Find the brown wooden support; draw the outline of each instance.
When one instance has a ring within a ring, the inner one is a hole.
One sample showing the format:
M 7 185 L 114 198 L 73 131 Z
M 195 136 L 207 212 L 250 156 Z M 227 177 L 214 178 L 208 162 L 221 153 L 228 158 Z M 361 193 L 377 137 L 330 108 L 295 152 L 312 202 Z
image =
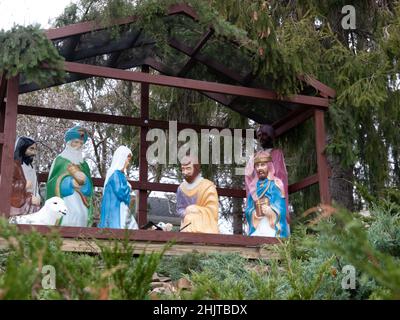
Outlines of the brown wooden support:
M 71 227 L 56 227 L 42 226 L 18 225 L 19 229 L 24 232 L 29 232 L 36 230 L 44 234 L 49 233 L 55 230 L 59 231 L 62 238 L 93 239 L 125 239 L 128 235 L 129 240 L 136 241 L 134 240 L 157 242 L 164 242 L 174 241 L 177 243 L 187 243 L 224 245 L 228 246 L 232 245 L 249 246 L 258 246 L 264 244 L 277 244 L 281 241 L 277 238 L 267 237 L 252 237 L 240 235 L 209 234 L 205 233 L 166 232 L 162 231 L 146 230 L 130 230 L 93 228 Z
M 5 106 L 5 110 L 0 122 L 3 122 L 3 142 L 0 167 L 1 165 L 0 192 L 1 197 L 0 206 L 0 215 L 4 215 L 8 218 L 10 211 L 10 200 L 12 187 L 13 169 L 13 158 L 16 135 L 17 110 L 18 100 L 18 91 L 19 77 L 17 76 L 8 80 L 7 85 L 7 100 Z
M 190 58 L 182 68 L 177 74 L 177 76 L 183 77 L 185 75 L 192 69 L 195 64 L 195 59 L 192 58 L 197 55 L 206 43 L 210 38 L 213 35 L 214 31 L 211 27 L 202 37 L 197 44 L 192 50 L 190 53 Z
M 176 193 L 177 189 L 179 185 L 177 184 L 158 183 L 150 182 L 145 182 L 141 183 L 140 181 L 128 180 L 133 190 L 154 191 Z M 217 192 L 219 196 L 233 197 L 240 198 L 245 198 L 246 196 L 245 190 L 240 189 L 222 188 L 217 187 Z M 101 178 L 92 177 L 93 185 L 97 187 L 103 187 L 105 179 Z M 46 182 L 48 178 L 48 173 L 38 173 L 38 182 Z
M 139 118 L 124 116 L 120 116 L 97 113 L 56 109 L 24 105 L 18 105 L 18 114 L 65 119 L 102 123 L 122 125 L 143 127 L 148 128 L 157 128 L 167 130 L 169 129 L 169 122 L 162 120 L 149 120 L 146 122 Z M 199 133 L 203 129 L 209 130 L 216 129 L 220 131 L 226 129 L 230 130 L 232 135 L 234 129 L 215 126 L 200 125 L 184 123 L 177 123 L 177 130 L 179 131 L 189 127 Z M 246 130 L 242 129 L 242 137 L 246 137 Z
M 289 194 L 295 193 L 304 189 L 310 186 L 318 183 L 318 174 L 314 174 L 300 181 L 293 184 L 289 185 L 288 192 L 289 190 Z
M 117 19 L 106 24 L 100 23 L 96 21 L 90 21 L 73 24 L 58 28 L 54 28 L 46 30 L 46 35 L 48 39 L 53 40 L 57 40 L 62 39 L 68 37 L 96 31 L 103 30 L 112 26 L 116 26 L 128 24 L 132 23 L 138 20 L 136 16 L 129 17 Z M 193 19 L 198 20 L 197 13 L 191 7 L 183 3 L 181 4 L 172 5 L 169 9 L 167 15 L 184 14 Z
M 294 95 L 290 97 L 279 98 L 276 92 L 272 90 L 246 87 L 217 83 L 212 83 L 205 81 L 196 80 L 160 75 L 152 75 L 147 73 L 113 69 L 113 68 L 90 65 L 72 62 L 65 62 L 64 67 L 65 71 L 80 74 L 109 78 L 151 84 L 201 91 L 235 95 L 274 101 L 292 102 L 304 105 L 310 107 L 315 107 L 327 109 L 329 105 L 329 99 L 302 95 Z
M 140 132 L 139 174 L 139 183 L 142 185 L 148 182 L 148 165 L 146 157 L 147 147 L 147 143 L 146 138 L 148 130 L 147 127 L 141 127 Z M 149 83 L 141 83 L 141 87 L 140 91 L 141 95 L 141 121 L 145 123 L 149 120 Z M 138 226 L 141 227 L 147 223 L 147 210 L 148 206 L 147 201 L 148 195 L 147 190 L 140 190 L 139 193 Z M 149 66 L 142 66 L 142 73 L 149 73 Z
M 5 97 L 6 91 L 7 82 L 6 78 L 4 74 L 0 74 L 0 103 L 2 103 Z
M 316 144 L 317 159 L 318 171 L 318 178 L 320 194 L 321 204 L 331 204 L 331 199 L 329 187 L 329 168 L 327 160 L 325 153 L 326 143 L 326 137 L 324 119 L 324 112 L 320 110 L 315 110 L 314 113 L 315 124 Z
M 305 121 L 312 117 L 314 113 L 313 110 L 308 109 L 304 108 L 290 112 L 287 116 L 280 120 L 274 123 L 273 126 L 275 130 L 275 136 L 276 138 L 286 133 L 295 127 L 299 126 L 301 124 Z

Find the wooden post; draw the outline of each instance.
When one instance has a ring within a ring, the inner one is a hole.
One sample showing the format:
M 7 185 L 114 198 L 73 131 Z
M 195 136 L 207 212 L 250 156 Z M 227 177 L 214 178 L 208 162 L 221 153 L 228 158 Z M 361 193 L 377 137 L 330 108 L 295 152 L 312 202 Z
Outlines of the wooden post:
M 140 142 L 139 165 L 139 183 L 142 185 L 148 183 L 148 165 L 146 157 L 147 145 L 146 136 L 149 128 L 141 126 L 140 130 Z M 149 83 L 141 83 L 141 119 L 143 123 L 149 120 Z M 138 222 L 139 228 L 147 223 L 147 203 L 148 195 L 147 190 L 139 190 L 139 199 Z M 149 72 L 149 66 L 142 66 L 142 72 L 147 73 Z
M 318 178 L 320 194 L 320 199 L 322 204 L 331 204 L 331 199 L 329 187 L 329 171 L 328 164 L 325 153 L 326 143 L 326 137 L 324 119 L 324 112 L 320 110 L 315 110 L 314 112 L 316 140 L 316 146 L 318 173 Z
M 12 187 L 14 150 L 16 135 L 17 109 L 18 101 L 18 84 L 19 86 L 18 76 L 8 80 L 6 94 L 7 100 L 5 107 L 2 111 L 0 121 L 0 128 L 3 132 L 2 139 L 3 141 L 0 166 L 1 167 L 0 190 L 1 199 L 0 204 L 0 215 L 4 215 L 8 217 L 10 213 L 10 200 Z

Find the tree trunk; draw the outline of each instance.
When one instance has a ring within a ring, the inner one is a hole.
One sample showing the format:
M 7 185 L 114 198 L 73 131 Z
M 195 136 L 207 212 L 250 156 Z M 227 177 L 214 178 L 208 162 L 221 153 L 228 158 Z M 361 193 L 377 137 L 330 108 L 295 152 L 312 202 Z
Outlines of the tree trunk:
M 330 189 L 331 195 L 333 202 L 338 204 L 346 208 L 351 211 L 355 210 L 354 209 L 353 186 L 354 176 L 353 171 L 353 167 L 345 168 L 340 164 L 340 157 L 333 155 L 328 155 L 328 161 L 331 167 L 332 174 L 329 180 Z

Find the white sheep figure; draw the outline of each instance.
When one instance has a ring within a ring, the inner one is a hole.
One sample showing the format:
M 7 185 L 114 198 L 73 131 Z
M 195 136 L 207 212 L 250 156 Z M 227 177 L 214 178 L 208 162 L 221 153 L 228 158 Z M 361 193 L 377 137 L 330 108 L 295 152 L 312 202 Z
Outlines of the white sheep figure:
M 9 222 L 15 224 L 21 224 L 44 225 L 49 225 L 53 226 L 55 225 L 59 225 L 60 219 L 68 213 L 68 210 L 65 204 L 64 200 L 59 197 L 52 197 L 46 201 L 43 207 L 37 212 L 30 214 L 22 215 L 18 216 L 10 217 Z

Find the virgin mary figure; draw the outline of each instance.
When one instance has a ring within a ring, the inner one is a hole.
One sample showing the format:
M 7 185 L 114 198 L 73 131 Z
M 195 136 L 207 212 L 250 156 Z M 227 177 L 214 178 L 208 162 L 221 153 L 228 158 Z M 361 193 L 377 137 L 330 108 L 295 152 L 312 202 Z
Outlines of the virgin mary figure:
M 132 153 L 130 149 L 124 146 L 120 146 L 115 152 L 113 156 L 111 166 L 107 172 L 104 187 L 99 227 L 101 228 L 134 229 L 138 229 L 138 226 L 133 215 L 131 215 L 129 206 L 131 201 L 131 187 L 127 179 L 126 172 L 132 157 Z

